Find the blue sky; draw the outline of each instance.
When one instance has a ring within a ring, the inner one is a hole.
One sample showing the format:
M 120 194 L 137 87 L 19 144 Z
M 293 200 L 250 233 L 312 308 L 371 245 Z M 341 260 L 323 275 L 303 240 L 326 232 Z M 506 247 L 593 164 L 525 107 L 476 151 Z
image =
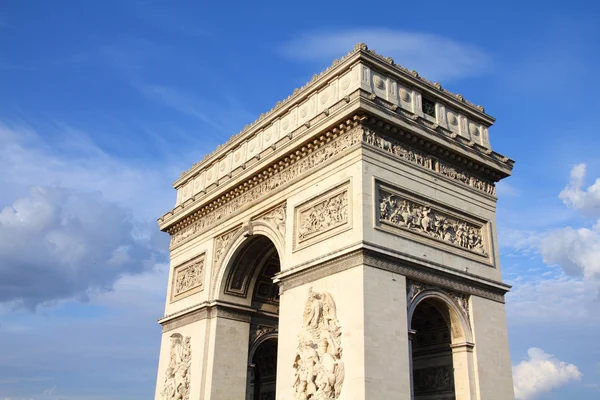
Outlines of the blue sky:
M 0 399 L 148 399 L 154 394 L 160 331 L 155 321 L 162 315 L 167 281 L 167 237 L 157 231 L 156 218 L 172 207 L 176 198 L 170 183 L 193 163 L 248 124 L 360 42 L 473 101 L 498 119 L 490 134 L 493 148 L 517 161 L 512 177 L 499 185 L 498 222 L 504 280 L 515 286 L 507 298 L 508 323 L 516 386 L 521 399 L 596 399 L 600 397 L 600 311 L 598 295 L 600 284 L 600 144 L 597 127 L 600 56 L 599 6 L 592 2 L 431 2 L 426 3 L 300 2 L 296 5 L 222 2 L 93 1 L 4 1 L 0 2 L 0 274 Z

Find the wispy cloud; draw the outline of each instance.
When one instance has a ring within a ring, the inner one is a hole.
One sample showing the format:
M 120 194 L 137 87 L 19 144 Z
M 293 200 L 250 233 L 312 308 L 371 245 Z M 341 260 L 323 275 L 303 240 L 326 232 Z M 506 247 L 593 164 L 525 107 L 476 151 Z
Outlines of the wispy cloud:
M 153 84 L 149 85 L 139 85 L 138 90 L 149 98 L 186 115 L 199 119 L 201 121 L 222 132 L 226 132 L 227 128 L 220 122 L 209 115 L 209 106 L 203 103 L 196 97 L 185 93 L 172 87 L 162 85 Z
M 409 69 L 415 69 L 423 76 L 432 80 L 449 81 L 486 73 L 492 66 L 492 59 L 485 51 L 471 44 L 459 42 L 449 38 L 433 34 L 388 29 L 369 28 L 363 29 L 332 31 L 317 31 L 305 33 L 292 39 L 281 46 L 280 50 L 283 55 L 293 60 L 310 61 L 316 60 L 320 61 L 333 59 L 342 56 L 352 49 L 356 43 L 363 42 L 382 55 L 392 57 L 398 63 Z

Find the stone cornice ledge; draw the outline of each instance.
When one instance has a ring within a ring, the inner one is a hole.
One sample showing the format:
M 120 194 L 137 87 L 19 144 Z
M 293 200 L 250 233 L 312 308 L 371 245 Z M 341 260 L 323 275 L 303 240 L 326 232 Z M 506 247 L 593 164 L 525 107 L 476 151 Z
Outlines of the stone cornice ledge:
M 438 97 L 456 109 L 463 112 L 471 118 L 482 120 L 488 126 L 493 124 L 495 119 L 484 112 L 483 107 L 475 105 L 464 99 L 462 95 L 453 93 L 443 88 L 439 83 L 430 81 L 421 77 L 415 70 L 411 71 L 395 63 L 392 58 L 382 56 L 370 49 L 363 43 L 358 43 L 353 50 L 339 60 L 335 60 L 326 70 L 317 75 L 314 75 L 310 82 L 299 89 L 295 89 L 289 97 L 277 103 L 275 107 L 266 113 L 261 114 L 257 120 L 250 124 L 245 126 L 243 130 L 237 134 L 232 136 L 228 141 L 206 156 L 199 162 L 194 164 L 189 170 L 182 173 L 180 178 L 174 182 L 173 187 L 178 188 L 191 177 L 199 173 L 203 167 L 220 160 L 218 156 L 223 156 L 233 151 L 236 145 L 240 145 L 262 129 L 271 128 L 278 118 L 281 118 L 294 107 L 307 100 L 309 96 L 319 90 L 338 82 L 330 82 L 332 78 L 338 77 L 355 67 L 359 60 L 363 60 L 367 63 L 398 77 L 406 84 L 414 87 L 425 93 Z M 321 104 L 325 104 L 327 100 Z
M 405 276 L 409 279 L 444 287 L 459 292 L 478 296 L 504 303 L 504 294 L 510 290 L 511 286 L 494 280 L 483 278 L 475 274 L 446 267 L 436 263 L 398 252 L 385 252 L 379 246 L 365 242 L 347 247 L 332 258 L 329 254 L 327 260 L 315 261 L 304 264 L 282 272 L 276 275 L 275 280 L 280 286 L 281 292 L 345 270 L 362 265 L 367 265 L 375 268 L 382 269 Z

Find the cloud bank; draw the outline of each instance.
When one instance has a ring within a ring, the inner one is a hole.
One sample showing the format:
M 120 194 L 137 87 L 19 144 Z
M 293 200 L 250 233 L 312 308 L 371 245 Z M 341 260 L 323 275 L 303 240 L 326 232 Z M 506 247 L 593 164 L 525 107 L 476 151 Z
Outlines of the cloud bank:
M 548 236 L 540 241 L 540 252 L 543 256 L 544 262 L 550 265 L 560 265 L 567 275 L 582 277 L 588 281 L 600 284 L 600 223 L 596 222 L 592 229 L 584 227 L 578 228 L 567 227 L 550 232 Z M 559 197 L 565 205 L 580 211 L 586 216 L 597 217 L 600 213 L 600 178 L 597 178 L 593 184 L 584 189 L 584 181 L 586 173 L 586 164 L 579 164 L 572 167 L 570 183 L 560 192 Z
M 36 186 L 32 188 L 29 196 L 17 200 L 0 211 L 0 302 L 12 302 L 33 308 L 42 303 L 69 298 L 85 299 L 93 292 L 110 290 L 117 279 L 124 274 L 137 274 L 150 270 L 154 265 L 156 252 L 147 238 L 135 238 L 135 227 L 131 213 L 124 208 L 103 199 L 100 193 L 92 194 L 77 193 L 64 188 Z
M 545 353 L 542 349 L 536 348 L 530 348 L 528 351 L 528 358 L 517 365 L 513 367 L 513 376 L 515 395 L 516 400 L 531 400 L 536 398 L 540 395 L 562 386 L 572 381 L 581 379 L 582 375 L 577 366 L 560 361 L 552 355 Z

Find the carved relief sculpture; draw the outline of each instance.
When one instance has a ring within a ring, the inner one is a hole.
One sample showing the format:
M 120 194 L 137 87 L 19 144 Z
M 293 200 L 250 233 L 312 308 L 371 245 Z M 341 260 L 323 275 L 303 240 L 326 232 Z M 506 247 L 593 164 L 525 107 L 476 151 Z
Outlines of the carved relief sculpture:
M 260 220 L 264 220 L 269 222 L 273 224 L 281 234 L 283 238 L 285 238 L 286 216 L 286 204 L 284 203 L 275 208 L 260 216 L 255 219 Z
M 293 365 L 295 374 L 294 385 L 294 400 L 322 400 L 339 399 L 344 379 L 344 365 L 342 360 L 341 331 L 336 312 L 336 307 L 333 299 L 328 292 L 313 292 L 311 287 L 303 314 L 303 325 L 300 333 L 297 353 Z
M 487 254 L 484 245 L 482 227 L 456 218 L 446 213 L 436 210 L 429 206 L 420 204 L 414 201 L 402 197 L 397 194 L 380 190 L 379 197 L 379 219 L 381 223 L 387 224 L 433 238 L 483 255 Z
M 431 170 L 447 177 L 484 192 L 492 195 L 496 195 L 496 189 L 494 184 L 490 181 L 477 177 L 470 173 L 450 165 L 439 159 L 416 149 L 401 142 L 377 133 L 370 129 L 364 129 L 364 141 L 368 144 L 392 154 L 397 157 Z
M 445 366 L 430 367 L 422 369 L 418 369 L 414 371 L 414 390 L 415 394 L 424 394 L 434 392 L 453 390 L 454 384 L 453 373 L 452 366 L 447 365 Z
M 171 337 L 170 357 L 165 376 L 164 388 L 161 394 L 163 400 L 189 400 L 190 384 L 191 348 L 191 338 L 188 336 L 184 338 L 181 334 L 175 332 Z
M 299 219 L 299 226 L 298 235 L 299 241 L 303 241 L 320 233 L 345 223 L 348 221 L 348 190 L 343 191 L 343 192 L 323 200 L 306 210 L 300 212 Z
M 324 163 L 333 157 L 360 143 L 363 137 L 362 126 L 357 126 L 346 133 L 331 141 L 325 143 L 312 152 L 302 158 L 298 158 L 296 162 L 274 174 L 225 204 L 205 214 L 192 223 L 172 234 L 171 245 L 174 246 L 182 243 L 215 225 L 244 206 L 264 197 L 276 190 L 281 186 L 293 180 Z
M 197 292 L 203 290 L 204 284 L 204 253 L 201 256 L 197 257 L 190 261 L 174 268 L 172 290 L 172 301 L 177 300 L 181 298 Z

